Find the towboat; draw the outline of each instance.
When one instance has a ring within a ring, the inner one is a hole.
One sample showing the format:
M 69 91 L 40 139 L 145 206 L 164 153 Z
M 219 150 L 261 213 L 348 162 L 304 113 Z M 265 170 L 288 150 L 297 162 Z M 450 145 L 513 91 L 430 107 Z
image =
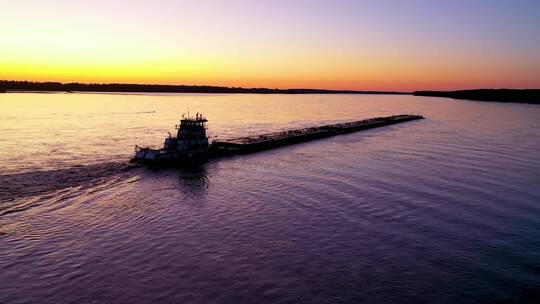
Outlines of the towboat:
M 151 166 L 178 166 L 198 164 L 204 163 L 208 161 L 208 138 L 206 135 L 206 127 L 207 119 L 201 114 L 198 113 L 193 116 L 182 116 L 180 124 L 175 126 L 177 133 L 175 137 L 170 134 L 165 140 L 162 148 L 158 149 L 150 147 L 145 147 L 135 146 L 135 154 L 130 162 L 139 163 Z

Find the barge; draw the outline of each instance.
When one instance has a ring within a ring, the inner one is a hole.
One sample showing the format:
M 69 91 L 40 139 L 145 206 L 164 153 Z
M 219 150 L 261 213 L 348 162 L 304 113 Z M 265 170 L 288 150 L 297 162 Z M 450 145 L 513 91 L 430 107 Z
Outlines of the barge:
M 397 115 L 360 120 L 284 131 L 220 140 L 214 140 L 210 145 L 206 133 L 206 126 L 207 120 L 202 114 L 198 113 L 194 116 L 183 116 L 176 128 L 178 132 L 175 138 L 169 133 L 162 148 L 158 149 L 136 146 L 135 155 L 130 161 L 151 166 L 186 166 L 204 163 L 212 158 L 229 155 L 250 153 L 293 144 L 362 130 L 380 127 L 425 118 L 420 115 Z

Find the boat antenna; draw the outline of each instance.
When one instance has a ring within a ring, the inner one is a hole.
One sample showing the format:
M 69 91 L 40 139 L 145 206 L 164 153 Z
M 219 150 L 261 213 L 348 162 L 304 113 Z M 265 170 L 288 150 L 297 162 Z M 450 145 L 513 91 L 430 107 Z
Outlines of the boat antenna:
M 190 107 L 187 107 L 188 115 L 188 119 L 190 119 L 189 108 Z

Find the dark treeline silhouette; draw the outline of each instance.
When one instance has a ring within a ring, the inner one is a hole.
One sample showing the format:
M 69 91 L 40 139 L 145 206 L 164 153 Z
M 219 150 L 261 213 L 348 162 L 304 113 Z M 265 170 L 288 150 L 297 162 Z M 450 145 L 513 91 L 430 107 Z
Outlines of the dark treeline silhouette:
M 412 94 L 418 96 L 447 97 L 457 99 L 464 99 L 482 101 L 509 102 L 523 103 L 540 104 L 540 89 L 478 89 L 474 90 L 444 91 L 417 91 Z
M 411 94 L 404 92 L 362 91 L 350 90 L 301 89 L 242 88 L 240 87 L 234 87 L 187 85 L 167 85 L 145 84 L 125 84 L 115 83 L 107 84 L 44 82 L 14 81 L 0 80 L 0 93 L 8 91 L 57 91 L 74 92 L 78 91 L 83 92 L 119 92 L 134 93 L 139 92 L 143 93 L 147 92 L 154 93 L 242 93 L 265 94 Z M 418 96 L 447 97 L 450 98 L 483 101 L 510 102 L 540 104 L 540 89 L 477 89 L 475 90 L 441 91 L 417 91 L 412 94 Z
M 200 86 L 178 85 L 133 84 L 121 84 L 117 83 L 107 84 L 62 83 L 58 82 L 42 82 L 12 81 L 0 80 L 0 93 L 2 90 L 13 91 L 62 91 L 71 92 L 75 91 L 92 92 L 138 92 L 169 93 L 247 93 L 270 94 L 406 94 L 408 93 L 394 92 L 366 91 L 344 90 L 303 89 L 280 89 L 258 88 L 225 87 L 217 86 Z

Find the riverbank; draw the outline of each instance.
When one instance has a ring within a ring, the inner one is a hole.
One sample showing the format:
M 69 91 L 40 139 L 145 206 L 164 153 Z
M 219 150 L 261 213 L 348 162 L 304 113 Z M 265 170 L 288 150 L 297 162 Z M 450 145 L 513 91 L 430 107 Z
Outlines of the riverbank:
M 418 96 L 443 97 L 459 99 L 494 102 L 510 102 L 519 103 L 540 104 L 540 89 L 479 89 L 475 90 L 444 91 L 417 91 L 412 94 Z
M 65 83 L 55 82 L 42 82 L 12 81 L 0 80 L 0 90 L 22 92 L 105 92 L 146 93 L 224 93 L 271 94 L 411 94 L 403 92 L 369 91 L 345 90 L 307 89 L 302 88 L 292 89 L 251 88 L 198 85 L 168 85 L 146 84 L 122 84 L 118 83 L 106 84 Z
M 147 84 L 122 84 L 118 83 L 104 84 L 45 82 L 13 81 L 0 80 L 0 93 L 65 93 L 88 92 L 113 93 L 192 93 L 215 94 L 333 94 L 369 94 L 380 95 L 384 94 L 393 95 L 407 95 L 437 97 L 443 97 L 457 99 L 493 102 L 512 102 L 517 103 L 540 104 L 540 89 L 487 89 L 444 91 L 417 91 L 413 92 L 379 91 L 339 90 L 315 89 L 306 89 L 300 88 L 294 89 L 225 87 L 221 86 L 193 85 L 169 85 Z

